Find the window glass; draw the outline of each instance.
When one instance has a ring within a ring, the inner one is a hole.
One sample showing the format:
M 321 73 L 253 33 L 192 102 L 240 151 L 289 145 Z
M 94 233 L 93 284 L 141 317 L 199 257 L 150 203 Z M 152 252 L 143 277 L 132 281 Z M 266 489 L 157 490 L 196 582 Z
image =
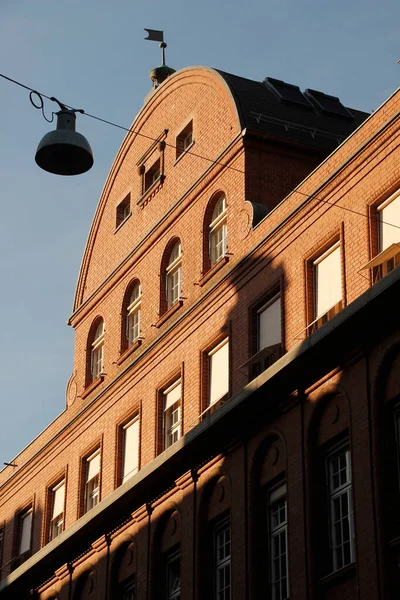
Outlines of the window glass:
M 180 600 L 180 553 L 176 551 L 168 556 L 167 555 L 166 574 L 166 583 L 167 591 L 166 596 L 167 600 Z
M 177 242 L 171 252 L 166 271 L 166 287 L 168 308 L 172 307 L 181 297 L 181 273 L 182 269 L 181 264 L 181 246 L 180 242 Z
M 229 393 L 229 340 L 226 339 L 209 353 L 209 377 L 210 381 L 209 400 L 209 404 L 212 405 Z
M 230 526 L 228 522 L 224 521 L 221 525 L 217 526 L 214 533 L 214 558 L 215 576 L 216 598 L 219 600 L 231 600 L 231 537 Z
M 99 450 L 86 459 L 86 472 L 85 495 L 85 513 L 97 505 L 99 501 L 99 492 L 100 470 L 101 455 Z
M 65 487 L 65 482 L 63 481 L 56 486 L 52 489 L 52 516 L 50 526 L 50 541 L 56 537 L 61 534 L 63 530 L 64 516 Z
M 139 282 L 134 285 L 130 298 L 129 303 L 127 311 L 127 337 L 129 346 L 133 344 L 140 336 L 140 329 L 141 307 L 141 288 Z
M 257 311 L 258 321 L 258 350 L 277 344 L 282 343 L 281 320 L 281 299 L 279 295 L 272 299 Z
M 288 597 L 288 565 L 287 542 L 287 514 L 286 485 L 283 485 L 269 494 L 268 511 L 269 542 L 271 595 L 273 600 L 286 600 Z
M 20 520 L 20 535 L 19 548 L 18 552 L 20 556 L 21 555 L 29 551 L 31 543 L 31 537 L 32 519 L 33 513 L 32 509 L 28 509 L 30 510 L 21 515 Z
M 314 263 L 315 269 L 315 282 L 316 302 L 315 304 L 316 318 L 320 317 L 342 300 L 341 269 L 341 258 L 339 245 L 335 245 Z
M 227 225 L 226 221 L 227 217 L 227 208 L 226 199 L 223 195 L 218 201 L 214 210 L 210 227 L 210 253 L 211 267 L 213 265 L 226 255 L 227 247 Z
M 393 200 L 386 202 L 378 208 L 379 220 L 379 239 L 380 251 L 383 251 L 394 243 L 400 243 L 400 193 Z
M 91 359 L 91 366 L 92 380 L 96 379 L 99 375 L 103 373 L 104 355 L 104 321 L 101 319 L 98 325 L 94 336 L 94 340 L 92 344 Z
M 338 570 L 354 561 L 353 524 L 352 499 L 351 468 L 351 460 L 349 448 L 341 448 L 340 450 L 328 457 L 327 462 L 329 489 L 329 507 L 331 540 L 333 567 L 334 571 Z
M 163 397 L 164 405 L 164 447 L 167 448 L 177 441 L 181 435 L 181 381 L 179 380 L 172 385 L 168 389 L 164 391 Z
M 137 418 L 123 427 L 123 445 L 124 449 L 123 454 L 123 464 L 122 481 L 123 483 L 132 476 L 137 473 L 139 466 L 139 419 Z

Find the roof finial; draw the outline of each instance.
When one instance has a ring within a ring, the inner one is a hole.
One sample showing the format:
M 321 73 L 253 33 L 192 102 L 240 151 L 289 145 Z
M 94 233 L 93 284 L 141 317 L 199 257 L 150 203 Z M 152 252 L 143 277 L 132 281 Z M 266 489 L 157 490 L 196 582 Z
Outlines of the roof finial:
M 159 30 L 145 29 L 148 33 L 146 40 L 160 42 L 160 46 L 162 54 L 162 65 L 154 69 L 150 73 L 150 77 L 153 83 L 153 87 L 157 87 L 171 75 L 176 71 L 165 64 L 165 49 L 167 45 L 164 41 L 164 32 Z

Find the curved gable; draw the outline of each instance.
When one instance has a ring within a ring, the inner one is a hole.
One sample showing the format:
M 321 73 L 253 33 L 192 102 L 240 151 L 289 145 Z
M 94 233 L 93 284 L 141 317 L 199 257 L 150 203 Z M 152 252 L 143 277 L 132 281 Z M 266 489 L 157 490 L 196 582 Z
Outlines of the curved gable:
M 112 166 L 103 190 L 88 238 L 79 275 L 73 308 L 74 312 L 92 296 L 105 280 L 141 243 L 161 221 L 165 215 L 241 131 L 242 125 L 238 107 L 230 88 L 224 78 L 215 70 L 205 67 L 190 67 L 177 72 L 156 90 L 134 120 L 130 131 L 126 136 Z M 177 156 L 176 144 L 178 136 L 189 123 L 193 124 L 193 142 L 185 156 Z M 163 174 L 157 185 L 151 185 L 152 168 L 157 175 L 157 168 L 162 168 Z M 130 201 L 131 216 L 124 221 L 123 203 Z M 151 190 L 143 195 L 143 186 L 150 186 Z

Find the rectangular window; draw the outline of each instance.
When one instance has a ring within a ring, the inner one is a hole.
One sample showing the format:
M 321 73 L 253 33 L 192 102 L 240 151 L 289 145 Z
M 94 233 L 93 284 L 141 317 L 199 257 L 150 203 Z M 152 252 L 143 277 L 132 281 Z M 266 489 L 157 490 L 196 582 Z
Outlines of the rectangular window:
M 164 449 L 169 447 L 181 437 L 181 379 L 175 382 L 167 389 L 163 393 L 163 413 L 164 435 Z
M 18 555 L 19 557 L 29 553 L 31 548 L 31 537 L 32 527 L 33 509 L 29 508 L 28 510 L 22 513 L 19 518 L 19 532 Z
M 400 195 L 397 191 L 394 196 L 392 196 L 377 208 L 378 218 L 378 256 L 368 263 L 366 267 L 370 266 L 374 268 L 373 277 L 374 282 L 379 280 L 390 272 L 400 264 Z
M 129 217 L 131 213 L 131 209 L 130 194 L 128 194 L 121 203 L 117 206 L 116 213 L 116 227 L 118 227 Z
M 394 243 L 400 243 L 400 195 L 397 191 L 394 198 L 393 196 L 378 207 L 379 225 L 379 250 L 380 252 L 390 247 Z
M 137 417 L 124 426 L 122 427 L 123 441 L 123 453 L 122 476 L 122 483 L 124 483 L 131 477 L 137 473 L 139 468 L 139 418 Z
M 286 600 L 289 596 L 288 578 L 287 525 L 287 514 L 286 485 L 281 485 L 280 487 L 270 492 L 268 498 L 268 525 L 269 537 L 270 569 L 270 576 L 271 598 L 274 600 Z
M 52 508 L 50 525 L 49 538 L 50 542 L 52 540 L 62 533 L 64 526 L 64 514 L 65 492 L 65 481 L 63 480 L 54 487 L 51 491 L 51 500 Z
M 214 563 L 216 600 L 231 600 L 231 533 L 229 520 L 224 520 L 214 529 Z
M 84 512 L 89 511 L 97 505 L 100 499 L 100 491 L 99 487 L 100 483 L 100 468 L 101 456 L 100 449 L 98 449 L 84 461 L 85 471 L 85 484 L 84 507 Z
M 144 191 L 147 191 L 154 183 L 160 179 L 161 175 L 161 163 L 159 158 L 152 166 L 149 170 L 145 172 L 144 179 Z
M 176 138 L 176 159 L 186 152 L 193 142 L 193 121 L 190 121 Z
M 333 571 L 336 571 L 350 564 L 354 561 L 354 554 L 352 496 L 351 471 L 351 459 L 349 447 L 342 447 L 327 457 L 327 463 L 328 491 L 329 501 L 330 535 L 332 555 Z
M 175 551 L 167 556 L 166 565 L 166 600 L 180 600 L 180 551 Z
M 209 406 L 213 405 L 224 398 L 229 392 L 229 339 L 226 338 L 208 353 L 209 367 Z
M 317 329 L 330 319 L 342 309 L 342 291 L 341 268 L 341 259 L 340 244 L 338 242 L 314 262 L 314 292 L 315 296 L 314 311 L 314 320 L 312 325 L 311 331 Z

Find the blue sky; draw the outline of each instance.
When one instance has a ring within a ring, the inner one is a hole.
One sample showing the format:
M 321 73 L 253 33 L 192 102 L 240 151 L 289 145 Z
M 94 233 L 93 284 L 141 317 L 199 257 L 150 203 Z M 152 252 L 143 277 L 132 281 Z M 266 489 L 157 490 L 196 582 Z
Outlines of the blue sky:
M 107 1 L 103 0 L 0 0 L 0 72 L 73 106 L 129 127 L 150 88 L 149 71 L 161 62 L 158 44 L 144 41 L 144 28 L 163 29 L 167 43 L 167 63 L 176 69 L 192 65 L 206 65 L 257 80 L 269 76 L 338 96 L 348 106 L 368 111 L 376 109 L 400 84 L 400 5 L 398 0 L 329 1 L 321 0 L 219 0 L 196 2 L 180 0 Z M 101 191 L 124 132 L 80 115 L 76 127 L 89 139 L 96 159 L 93 169 L 85 175 L 69 178 L 47 174 L 35 165 L 34 156 L 38 141 L 54 126 L 47 124 L 31 105 L 26 91 L 0 78 L 0 258 L 2 331 L 0 337 L 1 415 L 0 464 L 11 460 L 65 408 L 65 389 L 73 364 L 73 330 L 66 325 L 71 309 L 79 267 L 91 223 Z M 49 114 L 55 107 L 50 103 L 45 105 Z

